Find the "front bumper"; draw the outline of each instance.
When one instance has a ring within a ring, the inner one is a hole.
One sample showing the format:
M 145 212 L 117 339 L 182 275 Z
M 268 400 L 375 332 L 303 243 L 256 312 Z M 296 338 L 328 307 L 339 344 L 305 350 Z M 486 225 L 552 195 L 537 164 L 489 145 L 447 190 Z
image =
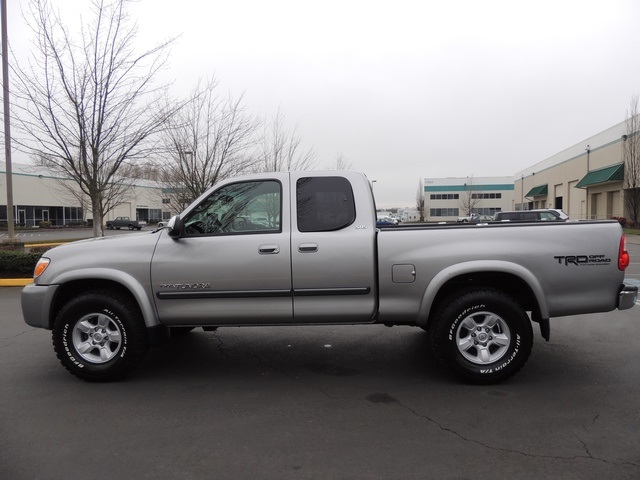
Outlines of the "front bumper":
M 57 285 L 38 285 L 31 283 L 24 287 L 21 294 L 21 303 L 24 321 L 30 326 L 40 328 L 51 329 L 51 307 L 56 292 L 59 286 Z
M 638 295 L 638 287 L 635 285 L 623 284 L 620 292 L 619 293 L 617 308 L 620 310 L 631 309 L 636 303 Z

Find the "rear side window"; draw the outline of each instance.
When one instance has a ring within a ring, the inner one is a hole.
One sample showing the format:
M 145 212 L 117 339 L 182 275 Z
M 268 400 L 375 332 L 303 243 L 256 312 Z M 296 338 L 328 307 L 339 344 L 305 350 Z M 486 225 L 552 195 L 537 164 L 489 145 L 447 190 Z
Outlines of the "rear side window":
M 297 223 L 299 232 L 315 232 L 339 230 L 352 224 L 356 217 L 354 197 L 351 185 L 348 180 L 342 177 L 307 177 L 298 180 L 296 186 Z

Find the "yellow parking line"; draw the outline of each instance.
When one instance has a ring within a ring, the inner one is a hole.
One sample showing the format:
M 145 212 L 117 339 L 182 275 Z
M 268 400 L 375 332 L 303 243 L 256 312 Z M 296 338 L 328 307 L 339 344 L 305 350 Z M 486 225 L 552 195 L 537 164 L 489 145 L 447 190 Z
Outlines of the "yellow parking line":
M 33 243 L 25 244 L 25 247 L 31 248 L 38 247 L 43 247 L 48 246 L 52 247 L 62 245 L 69 242 L 57 242 L 55 243 Z
M 0 287 L 16 287 L 25 286 L 33 282 L 33 278 L 29 278 L 27 279 L 0 279 Z

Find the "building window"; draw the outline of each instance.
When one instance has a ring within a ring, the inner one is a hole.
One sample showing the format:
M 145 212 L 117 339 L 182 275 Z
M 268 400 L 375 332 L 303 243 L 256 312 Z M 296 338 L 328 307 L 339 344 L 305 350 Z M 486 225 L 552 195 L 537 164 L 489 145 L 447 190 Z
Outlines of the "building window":
M 430 217 L 457 217 L 459 214 L 459 209 L 457 208 L 432 208 L 434 209 L 430 209 Z
M 498 212 L 502 211 L 501 208 L 497 207 L 497 208 L 492 207 L 490 208 L 474 208 L 472 209 L 472 213 L 476 213 L 480 215 L 494 215 Z
M 431 200 L 458 200 L 459 198 L 459 194 L 431 194 L 430 197 Z
M 170 204 L 170 198 L 163 198 L 162 200 L 162 204 Z
M 502 198 L 502 194 L 500 193 L 473 193 L 472 195 L 472 199 L 500 199 Z

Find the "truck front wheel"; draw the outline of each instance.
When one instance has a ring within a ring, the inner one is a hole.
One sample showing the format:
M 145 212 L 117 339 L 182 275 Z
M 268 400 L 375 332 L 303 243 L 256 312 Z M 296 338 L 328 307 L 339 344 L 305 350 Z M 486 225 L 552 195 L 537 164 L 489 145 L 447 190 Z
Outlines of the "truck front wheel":
M 59 360 L 70 373 L 84 380 L 100 382 L 119 380 L 129 373 L 142 361 L 148 349 L 148 341 L 144 325 L 140 318 L 140 314 L 136 304 L 130 299 L 116 292 L 101 290 L 97 290 L 84 293 L 68 301 L 60 310 L 55 320 L 52 334 L 54 349 Z
M 525 364 L 531 352 L 533 341 L 533 333 L 531 323 L 524 309 L 512 298 L 503 292 L 492 289 L 471 289 L 453 295 L 440 304 L 440 308 L 436 311 L 430 331 L 431 345 L 435 356 L 439 363 L 453 374 L 470 383 L 483 384 L 497 383 L 505 380 L 519 371 Z

